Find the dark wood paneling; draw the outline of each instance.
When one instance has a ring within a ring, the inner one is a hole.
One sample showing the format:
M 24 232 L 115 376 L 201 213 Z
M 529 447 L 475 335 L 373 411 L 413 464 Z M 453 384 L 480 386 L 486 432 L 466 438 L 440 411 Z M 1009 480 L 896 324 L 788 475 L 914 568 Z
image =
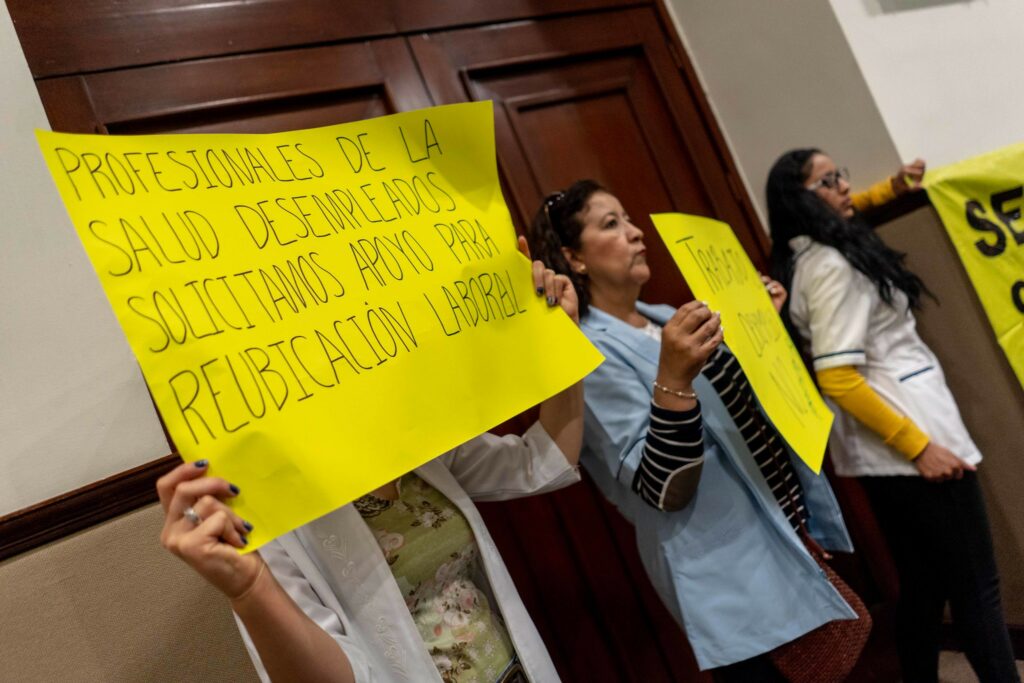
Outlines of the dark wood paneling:
M 653 0 L 432 0 L 377 0 L 373 2 L 349 2 L 336 0 L 132 0 L 6 0 L 34 77 L 41 78 L 299 46 L 321 44 L 449 27 L 511 21 L 562 14 L 576 14 L 614 7 L 649 5 Z
M 150 133 L 163 132 L 271 132 L 328 125 L 428 106 L 432 101 L 424 88 L 405 42 L 398 37 L 354 44 L 209 59 L 42 80 L 38 86 L 53 129 L 68 132 Z
M 180 456 L 173 454 L 0 518 L 0 560 L 11 557 L 135 510 L 157 500 L 155 485 L 157 479 L 181 462 Z
M 426 34 L 409 39 L 433 98 L 439 102 L 491 99 L 495 102 L 497 142 L 501 169 L 508 182 L 509 198 L 521 215 L 531 218 L 544 195 L 581 177 L 594 177 L 618 195 L 639 226 L 645 230 L 653 276 L 644 294 L 646 299 L 678 305 L 692 297 L 648 219 L 649 212 L 678 211 L 713 216 L 730 223 L 757 264 L 764 264 L 768 242 L 760 227 L 737 200 L 726 169 L 701 113 L 700 97 L 683 84 L 655 10 L 644 8 Z
M 31 70 L 36 78 L 112 69 L 318 43 L 395 33 L 390 2 L 346 2 L 339 0 L 171 0 L 7 0 L 10 12 Z
M 408 32 L 468 25 L 503 22 L 561 14 L 579 14 L 608 8 L 651 4 L 652 0 L 448 0 L 442 2 L 421 0 L 392 0 L 395 23 L 401 32 Z

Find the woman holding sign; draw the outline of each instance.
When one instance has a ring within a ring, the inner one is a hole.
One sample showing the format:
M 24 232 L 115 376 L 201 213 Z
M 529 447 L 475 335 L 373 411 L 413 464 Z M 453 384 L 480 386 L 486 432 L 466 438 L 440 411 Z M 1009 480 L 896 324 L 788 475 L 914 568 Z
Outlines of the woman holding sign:
M 766 189 L 776 276 L 790 287 L 789 320 L 810 351 L 819 385 L 837 413 L 830 441 L 836 473 L 859 478 L 886 536 L 900 577 L 900 596 L 897 608 L 897 646 L 905 682 L 937 682 L 941 620 L 947 599 L 965 652 L 982 683 L 1019 681 L 1001 608 L 999 582 L 983 500 L 975 471 L 982 457 L 964 426 L 935 356 L 917 335 L 913 314 L 927 290 L 919 278 L 903 266 L 903 255 L 889 248 L 857 215 L 861 207 L 912 190 L 923 172 L 923 161 L 901 168 L 897 177 L 874 187 L 874 201 L 851 195 L 847 173 L 816 148 L 784 153 L 770 171 Z
M 650 277 L 641 230 L 633 225 L 618 200 L 595 182 L 583 180 L 547 198 L 535 217 L 531 233 L 531 248 L 550 268 L 571 278 L 580 300 L 581 329 L 607 358 L 585 381 L 585 431 L 582 462 L 601 491 L 635 527 L 640 558 L 663 601 L 685 630 L 701 669 L 714 668 L 719 681 L 784 681 L 775 663 L 790 643 L 832 621 L 858 617 L 819 566 L 797 532 L 805 529 L 825 546 L 850 551 L 851 545 L 829 485 L 799 462 L 759 408 L 741 367 L 723 344 L 719 315 L 697 300 L 676 309 L 639 302 L 640 289 Z M 768 283 L 770 294 L 780 303 L 786 294 L 776 283 Z
M 206 461 L 183 464 L 157 482 L 165 516 L 162 543 L 228 596 L 262 680 L 371 682 L 436 681 L 444 683 L 558 681 L 558 674 L 472 501 L 506 499 L 554 490 L 579 480 L 576 468 L 582 436 L 582 386 L 575 385 L 541 404 L 539 421 L 521 437 L 482 435 L 366 496 L 265 545 L 257 553 L 238 554 L 252 528 L 224 503 L 243 493 L 224 480 L 206 475 Z M 577 320 L 577 298 L 568 280 L 534 262 L 534 281 L 539 294 Z

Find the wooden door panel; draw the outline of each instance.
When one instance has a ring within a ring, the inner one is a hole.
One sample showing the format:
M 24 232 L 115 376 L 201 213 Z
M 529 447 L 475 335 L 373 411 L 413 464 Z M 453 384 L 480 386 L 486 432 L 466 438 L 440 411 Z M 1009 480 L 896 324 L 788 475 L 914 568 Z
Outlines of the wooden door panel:
M 55 131 L 125 134 L 168 132 L 272 132 L 342 123 L 431 105 L 431 101 L 420 80 L 404 40 L 396 38 L 362 43 L 218 58 L 37 81 L 43 103 Z
M 635 207 L 660 207 L 713 216 L 715 207 L 700 181 L 699 173 L 663 108 L 648 107 L 645 103 L 658 101 L 653 81 L 640 53 L 605 58 L 596 56 L 583 64 L 576 63 L 562 68 L 552 67 L 528 77 L 482 78 L 471 84 L 475 99 L 492 99 L 504 105 L 500 114 L 502 146 L 513 155 L 502 166 L 532 171 L 530 177 L 521 170 L 518 177 L 522 191 L 512 193 L 520 202 L 537 188 L 541 196 L 583 177 L 593 177 L 617 194 L 636 222 L 647 232 L 648 258 L 657 277 L 645 295 L 677 305 L 692 298 L 662 242 L 655 234 L 647 213 Z M 525 213 L 536 211 L 536 200 L 518 208 Z M 541 90 L 545 83 L 549 85 L 557 78 L 558 88 Z
M 341 2 L 337 0 L 135 0 L 6 0 L 33 76 L 39 78 L 106 70 L 312 44 L 395 33 L 391 2 Z
M 616 6 L 652 5 L 651 0 L 380 0 L 357 2 L 334 0 L 130 0 L 6 0 L 34 78 L 49 77 L 275 49 L 313 45 L 456 26 L 512 21 L 541 16 L 588 12 Z
M 764 264 L 766 239 L 751 210 L 734 196 L 727 167 L 702 117 L 699 104 L 682 80 L 652 9 L 632 10 L 446 32 L 409 39 L 431 92 L 438 102 L 493 99 L 500 166 L 508 181 L 511 202 L 522 215 L 531 217 L 544 195 L 581 177 L 593 177 L 619 196 L 636 222 L 645 230 L 653 276 L 644 293 L 644 299 L 678 305 L 692 298 L 649 220 L 649 212 L 680 211 L 716 217 L 731 224 L 755 263 Z
M 447 0 L 441 2 L 426 2 L 422 0 L 391 0 L 394 11 L 394 21 L 401 32 L 418 31 L 464 25 L 484 24 L 550 15 L 589 12 L 603 8 L 627 5 L 652 4 L 651 0 Z
M 310 98 L 290 98 L 285 102 L 270 102 L 226 107 L 194 113 L 186 113 L 152 119 L 135 120 L 106 126 L 109 134 L 147 134 L 171 131 L 178 133 L 258 133 L 270 131 L 282 131 L 330 125 L 382 116 L 393 112 L 381 93 L 370 90 L 351 93 L 333 93 L 329 96 Z

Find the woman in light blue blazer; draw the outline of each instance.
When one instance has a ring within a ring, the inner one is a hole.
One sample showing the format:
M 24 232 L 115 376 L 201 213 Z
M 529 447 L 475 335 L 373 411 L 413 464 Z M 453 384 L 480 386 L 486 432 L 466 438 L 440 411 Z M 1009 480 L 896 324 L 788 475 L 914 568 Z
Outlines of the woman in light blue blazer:
M 715 669 L 719 681 L 784 681 L 766 654 L 832 620 L 857 618 L 808 551 L 797 530 L 804 529 L 825 548 L 850 552 L 852 546 L 827 479 L 813 474 L 794 455 L 761 412 L 738 364 L 723 344 L 719 317 L 698 301 L 679 308 L 638 302 L 640 288 L 650 278 L 641 230 L 631 223 L 617 199 L 593 181 L 578 181 L 566 191 L 549 195 L 535 218 L 530 235 L 532 255 L 572 280 L 580 297 L 581 328 L 607 359 L 585 382 L 585 441 L 581 462 L 606 496 L 635 527 L 640 557 L 656 590 L 687 634 L 701 669 Z

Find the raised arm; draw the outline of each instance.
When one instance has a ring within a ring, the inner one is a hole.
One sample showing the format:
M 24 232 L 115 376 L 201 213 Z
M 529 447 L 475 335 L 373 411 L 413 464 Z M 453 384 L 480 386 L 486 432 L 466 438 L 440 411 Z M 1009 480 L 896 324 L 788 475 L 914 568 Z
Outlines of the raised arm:
M 180 465 L 158 481 L 157 490 L 166 516 L 160 542 L 227 596 L 233 609 L 244 625 L 266 671 L 272 681 L 306 681 L 355 683 L 355 676 L 349 658 L 336 641 L 305 614 L 277 582 L 258 552 L 242 555 L 237 551 L 247 544 L 246 534 L 253 529 L 223 502 L 239 494 L 237 489 L 222 479 L 206 476 L 208 462 L 198 461 Z
M 571 386 L 540 404 L 539 422 L 572 466 L 577 466 L 583 439 L 583 385 L 582 381 Z M 578 297 L 568 276 L 558 274 L 536 259 L 532 264 L 534 287 L 536 294 L 545 298 L 549 306 L 559 306 L 579 326 Z M 520 236 L 517 241 L 520 252 L 529 259 L 530 253 L 525 237 Z
M 883 205 L 904 194 L 921 190 L 921 184 L 925 170 L 925 161 L 918 158 L 911 162 L 901 165 L 897 172 L 892 176 L 876 183 L 864 191 L 851 194 L 851 200 L 855 209 L 860 212 Z
M 703 429 L 699 405 L 691 384 L 722 339 L 720 319 L 701 302 L 694 301 L 680 308 L 663 328 L 659 365 L 654 387 L 645 386 L 633 367 L 623 361 L 616 348 L 602 348 L 608 358 L 586 381 L 588 443 L 616 479 L 653 507 L 666 511 L 678 510 L 688 505 L 697 487 L 703 463 Z

